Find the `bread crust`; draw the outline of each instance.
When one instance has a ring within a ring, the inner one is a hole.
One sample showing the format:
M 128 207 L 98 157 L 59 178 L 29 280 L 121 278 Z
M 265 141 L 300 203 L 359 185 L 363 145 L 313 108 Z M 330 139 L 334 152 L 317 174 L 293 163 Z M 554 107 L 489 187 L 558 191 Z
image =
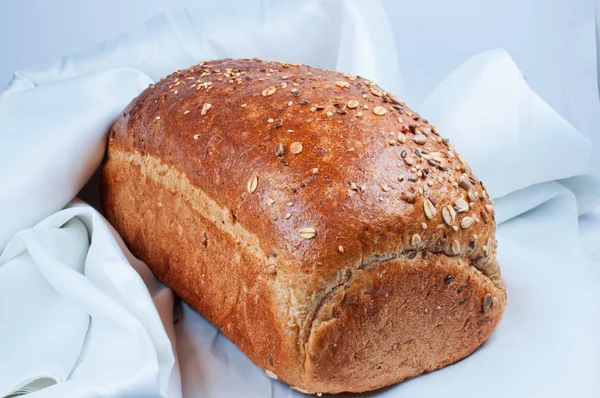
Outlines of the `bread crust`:
M 106 216 L 135 253 L 151 267 L 156 276 L 225 333 L 254 363 L 296 388 L 310 392 L 359 392 L 379 388 L 450 364 L 470 354 L 491 334 L 502 316 L 507 294 L 495 256 L 495 225 L 492 204 L 482 183 L 473 176 L 469 167 L 432 125 L 373 83 L 362 78 L 306 66 L 256 60 L 221 60 L 204 63 L 171 75 L 136 98 L 114 124 L 109 139 L 102 180 L 102 198 Z

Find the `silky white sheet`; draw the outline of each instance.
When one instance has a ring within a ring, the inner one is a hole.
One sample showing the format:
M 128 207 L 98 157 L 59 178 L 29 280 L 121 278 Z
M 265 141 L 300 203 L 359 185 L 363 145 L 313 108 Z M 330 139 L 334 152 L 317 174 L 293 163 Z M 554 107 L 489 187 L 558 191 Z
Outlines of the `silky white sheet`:
M 162 15 L 114 41 L 39 69 L 17 72 L 9 88 L 0 95 L 0 182 L 0 269 L 0 396 L 19 391 L 39 391 L 32 395 L 44 397 L 180 396 L 229 397 L 301 396 L 283 384 L 266 378 L 241 352 L 187 305 L 174 305 L 171 291 L 159 284 L 141 261 L 134 259 L 101 216 L 89 206 L 77 200 L 64 210 L 97 168 L 102 158 L 107 129 L 127 103 L 158 77 L 205 59 L 229 57 L 263 57 L 326 67 L 369 77 L 400 97 L 407 95 L 387 16 L 378 3 L 354 1 L 235 1 L 228 8 L 205 0 L 199 8 Z M 510 56 L 501 49 L 475 55 L 451 74 L 416 108 L 450 138 L 496 199 L 500 261 L 509 292 L 509 307 L 496 333 L 479 351 L 458 364 L 366 396 L 399 396 L 494 397 L 594 397 L 600 390 L 600 312 L 596 308 L 599 301 L 600 271 L 593 267 L 580 243 L 577 219 L 597 206 L 600 198 L 600 184 L 590 171 L 591 146 L 587 140 L 548 106 L 527 85 Z

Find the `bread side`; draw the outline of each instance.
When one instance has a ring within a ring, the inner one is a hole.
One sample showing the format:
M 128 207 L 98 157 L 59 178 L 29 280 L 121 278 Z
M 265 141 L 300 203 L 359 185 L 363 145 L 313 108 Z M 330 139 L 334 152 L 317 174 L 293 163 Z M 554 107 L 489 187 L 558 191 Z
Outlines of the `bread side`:
M 224 60 L 200 65 L 173 75 L 141 94 L 116 122 L 110 137 L 104 176 L 104 202 L 109 220 L 158 276 L 220 328 L 256 363 L 296 387 L 311 392 L 362 391 L 380 387 L 443 366 L 469 354 L 491 333 L 501 316 L 506 295 L 495 257 L 493 208 L 484 188 L 465 163 L 429 123 L 369 81 L 357 77 L 301 66 L 252 60 Z M 208 226 L 216 238 L 213 253 L 202 258 L 192 242 L 201 242 Z M 202 282 L 221 292 L 226 285 L 237 286 L 233 295 L 212 300 L 211 289 L 199 288 Z M 150 200 L 160 192 L 171 193 L 160 207 Z M 410 339 L 411 333 L 418 339 L 396 353 L 392 347 Z M 367 358 L 357 353 L 378 342 Z M 460 343 L 452 347 L 445 346 L 449 336 Z M 380 329 L 373 327 L 381 317 L 387 320 Z M 257 304 L 250 315 L 247 303 L 254 300 Z M 385 333 L 385 324 L 402 324 Z M 369 309 L 380 315 L 358 316 Z M 148 184 L 148 193 L 135 192 Z M 183 228 L 182 224 L 181 214 L 188 214 Z M 243 282 L 234 283 L 223 275 Z

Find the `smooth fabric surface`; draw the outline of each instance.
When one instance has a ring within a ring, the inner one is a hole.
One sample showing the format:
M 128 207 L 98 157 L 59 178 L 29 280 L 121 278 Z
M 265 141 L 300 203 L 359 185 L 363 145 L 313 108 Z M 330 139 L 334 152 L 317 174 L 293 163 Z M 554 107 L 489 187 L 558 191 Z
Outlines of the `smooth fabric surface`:
M 0 369 L 0 396 L 21 389 L 40 390 L 32 396 L 47 397 L 130 396 L 277 397 L 302 396 L 281 383 L 270 380 L 212 326 L 186 305 L 174 305 L 171 291 L 158 283 L 143 263 L 133 258 L 97 211 L 79 201 L 62 211 L 96 170 L 102 158 L 108 127 L 130 100 L 159 77 L 205 59 L 251 57 L 298 62 L 366 76 L 400 97 L 406 96 L 399 59 L 386 13 L 378 3 L 353 1 L 297 2 L 239 1 L 227 9 L 205 1 L 201 7 L 160 16 L 116 40 L 82 54 L 70 56 L 44 68 L 20 72 L 0 98 L 0 249 L 0 325 Z M 599 298 L 600 274 L 584 251 L 578 234 L 578 216 L 595 209 L 600 198 L 600 185 L 590 169 L 592 149 L 588 141 L 531 91 L 509 54 L 502 50 L 493 50 L 473 56 L 455 70 L 420 104 L 408 104 L 436 124 L 444 136 L 449 137 L 496 199 L 500 263 L 508 286 L 509 302 L 504 319 L 490 341 L 470 357 L 453 366 L 365 396 L 418 396 L 477 397 L 484 391 L 487 397 L 594 397 L 600 389 Z

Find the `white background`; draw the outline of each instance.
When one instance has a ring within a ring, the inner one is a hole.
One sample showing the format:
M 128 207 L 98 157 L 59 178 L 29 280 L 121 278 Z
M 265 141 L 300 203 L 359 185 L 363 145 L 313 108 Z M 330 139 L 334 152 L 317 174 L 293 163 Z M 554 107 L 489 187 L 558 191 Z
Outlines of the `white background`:
M 456 0 L 452 1 L 434 0 L 413 1 L 403 0 L 382 0 L 386 7 L 399 49 L 408 96 L 407 103 L 416 105 L 452 70 L 472 55 L 483 50 L 505 47 L 524 73 L 529 83 L 540 96 L 569 121 L 596 143 L 600 144 L 600 109 L 596 79 L 596 57 L 594 45 L 594 0 Z M 189 0 L 115 0 L 91 1 L 69 0 L 5 0 L 0 3 L 0 87 L 6 86 L 15 70 L 32 67 L 53 61 L 63 55 L 87 49 L 102 41 L 111 39 L 157 14 L 167 10 L 197 3 Z M 228 1 L 221 1 L 224 8 Z

